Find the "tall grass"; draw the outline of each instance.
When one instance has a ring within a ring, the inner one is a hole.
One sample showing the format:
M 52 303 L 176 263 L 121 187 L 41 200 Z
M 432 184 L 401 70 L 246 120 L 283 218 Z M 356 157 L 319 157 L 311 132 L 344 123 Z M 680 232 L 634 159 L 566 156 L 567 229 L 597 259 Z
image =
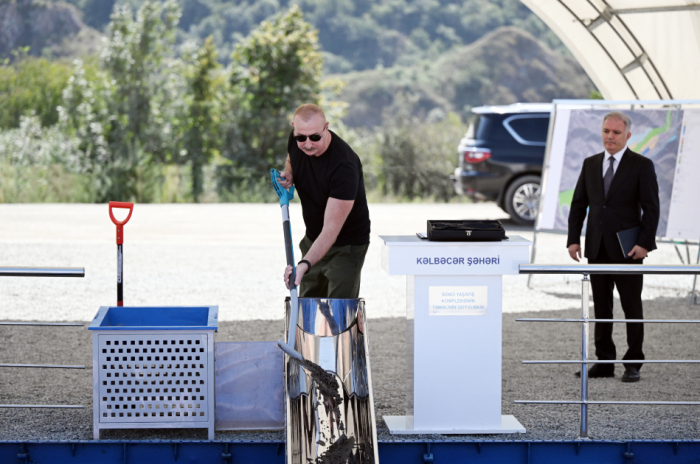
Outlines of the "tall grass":
M 457 163 L 456 147 L 464 131 L 464 126 L 456 115 L 450 114 L 430 124 L 403 114 L 374 130 L 356 131 L 335 123 L 335 131 L 348 142 L 361 158 L 368 200 L 372 202 L 453 202 L 466 200 L 455 196 L 449 177 Z M 99 200 L 98 179 L 84 170 L 77 141 L 59 132 L 57 126 L 42 127 L 37 116 L 23 117 L 19 128 L 0 132 L 0 203 L 33 203 L 38 202 L 91 203 Z M 263 203 L 278 201 L 268 176 L 253 177 L 245 171 L 233 172 L 218 159 L 203 168 L 203 191 L 198 201 L 210 203 L 223 202 Z M 191 166 L 151 162 L 137 167 L 133 172 L 138 198 L 151 203 L 193 203 Z M 227 172 L 226 189 L 221 186 L 223 171 Z M 114 198 L 125 202 L 132 199 Z
M 90 192 L 91 178 L 86 175 L 67 172 L 61 164 L 23 166 L 10 164 L 6 162 L 0 162 L 0 203 L 57 203 L 92 202 L 92 196 Z
M 39 165 L 22 165 L 12 164 L 5 160 L 0 160 L 0 203 L 92 203 L 98 201 L 94 191 L 94 179 L 89 174 L 70 172 L 61 164 Z M 188 166 L 178 165 L 157 165 L 139 170 L 137 187 L 142 198 L 148 198 L 150 203 L 188 203 L 193 201 L 191 191 L 191 170 Z M 272 188 L 268 177 L 261 179 L 247 179 L 235 185 L 232 191 L 217 192 L 215 165 L 207 165 L 204 170 L 204 191 L 200 198 L 200 202 L 207 203 L 227 202 L 238 203 L 261 203 L 277 201 L 277 197 Z

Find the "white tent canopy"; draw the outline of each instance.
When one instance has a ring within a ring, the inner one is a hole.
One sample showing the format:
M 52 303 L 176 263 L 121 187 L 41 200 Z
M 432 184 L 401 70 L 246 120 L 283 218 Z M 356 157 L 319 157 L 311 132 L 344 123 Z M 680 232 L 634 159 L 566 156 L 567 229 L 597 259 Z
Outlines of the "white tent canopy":
M 700 0 L 521 0 L 553 30 L 569 49 L 607 100 L 656 100 L 680 100 L 700 98 Z

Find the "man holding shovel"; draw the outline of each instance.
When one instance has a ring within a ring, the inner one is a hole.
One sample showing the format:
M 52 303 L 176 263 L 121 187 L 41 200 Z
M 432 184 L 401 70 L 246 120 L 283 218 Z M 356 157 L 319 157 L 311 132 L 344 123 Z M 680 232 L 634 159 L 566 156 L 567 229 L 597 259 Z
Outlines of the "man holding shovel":
M 359 158 L 349 145 L 329 129 L 323 110 L 314 104 L 303 104 L 294 113 L 285 167 L 278 180 L 281 186 L 287 189 L 294 185 L 301 201 L 306 233 L 299 245 L 304 258 L 296 265 L 296 285 L 300 285 L 300 298 L 359 298 L 361 270 L 369 244 L 370 222 L 361 163 Z M 288 288 L 292 267 L 288 265 L 284 273 L 284 281 Z

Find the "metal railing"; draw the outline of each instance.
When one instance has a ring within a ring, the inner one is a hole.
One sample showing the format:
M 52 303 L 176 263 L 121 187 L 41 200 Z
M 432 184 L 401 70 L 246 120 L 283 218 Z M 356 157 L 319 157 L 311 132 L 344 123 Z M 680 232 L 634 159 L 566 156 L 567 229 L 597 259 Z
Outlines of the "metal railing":
M 647 363 L 700 363 L 700 360 L 588 360 L 589 323 L 594 322 L 613 323 L 617 322 L 632 323 L 700 323 L 700 320 L 627 319 L 589 319 L 589 306 L 590 274 L 672 274 L 681 275 L 700 274 L 700 265 L 632 265 L 616 264 L 594 265 L 553 265 L 523 264 L 519 266 L 520 274 L 582 274 L 581 319 L 573 319 L 520 318 L 515 321 L 530 322 L 570 322 L 581 323 L 581 360 L 549 360 L 523 361 L 523 364 L 581 364 L 581 399 L 577 401 L 557 400 L 548 401 L 540 400 L 515 400 L 516 404 L 579 404 L 581 408 L 580 429 L 579 438 L 588 438 L 588 405 L 594 404 L 655 405 L 700 405 L 700 402 L 689 402 L 633 401 L 592 401 L 588 399 L 588 364 L 609 364 L 622 363 L 626 364 Z
M 65 268 L 43 267 L 0 267 L 0 277 L 63 277 L 85 277 L 85 272 L 84 268 Z
M 64 268 L 42 267 L 0 267 L 0 277 L 85 277 L 85 272 L 84 268 Z M 85 366 L 75 365 L 53 365 L 31 364 L 13 364 L 1 363 L 0 368 L 38 368 L 61 369 L 85 369 Z M 0 322 L 1 326 L 61 326 L 66 327 L 75 326 L 84 327 L 83 323 L 61 323 L 39 322 Z M 0 408 L 45 408 L 68 409 L 83 409 L 84 405 L 54 405 L 0 404 Z

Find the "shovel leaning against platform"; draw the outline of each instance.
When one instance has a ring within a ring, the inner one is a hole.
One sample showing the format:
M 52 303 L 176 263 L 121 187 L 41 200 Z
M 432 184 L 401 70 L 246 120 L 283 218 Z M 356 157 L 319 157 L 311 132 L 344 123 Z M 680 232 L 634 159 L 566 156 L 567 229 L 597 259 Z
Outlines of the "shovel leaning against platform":
M 116 226 L 117 260 L 117 306 L 123 306 L 123 251 L 124 227 L 129 220 L 133 211 L 134 203 L 125 202 L 109 201 L 109 214 L 112 221 Z M 113 213 L 113 208 L 119 208 L 128 209 L 128 214 L 126 218 L 120 221 L 116 219 Z

